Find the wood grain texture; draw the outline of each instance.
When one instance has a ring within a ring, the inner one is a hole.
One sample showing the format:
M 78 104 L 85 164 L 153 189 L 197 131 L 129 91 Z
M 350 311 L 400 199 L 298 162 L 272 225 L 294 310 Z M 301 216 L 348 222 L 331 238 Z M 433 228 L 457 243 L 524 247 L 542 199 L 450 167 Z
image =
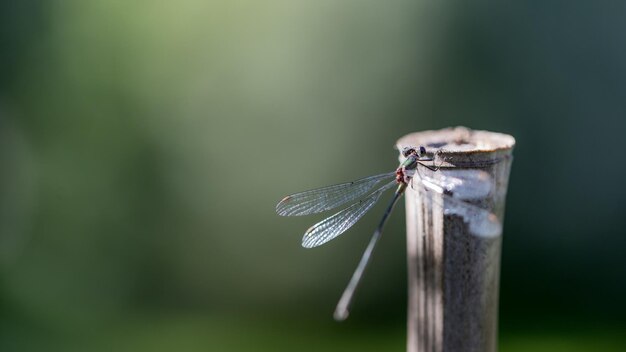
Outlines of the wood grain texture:
M 460 212 L 455 201 L 436 192 L 425 192 L 421 186 L 408 187 L 406 196 L 408 275 L 408 331 L 407 350 L 414 352 L 427 352 L 497 351 L 497 324 L 500 258 L 502 237 L 500 226 L 497 232 L 485 230 L 484 222 L 501 224 L 504 216 L 504 206 L 513 148 L 515 143 L 513 137 L 503 134 L 458 127 L 434 131 L 417 132 L 401 138 L 397 143 L 399 151 L 406 146 L 425 146 L 435 159 L 434 164 L 441 165 L 441 170 L 432 172 L 426 168 L 420 168 L 418 177 L 440 178 L 453 173 L 457 175 L 465 173 L 481 175 L 480 186 L 487 190 L 462 201 L 477 211 Z M 474 190 L 466 190 L 469 195 Z

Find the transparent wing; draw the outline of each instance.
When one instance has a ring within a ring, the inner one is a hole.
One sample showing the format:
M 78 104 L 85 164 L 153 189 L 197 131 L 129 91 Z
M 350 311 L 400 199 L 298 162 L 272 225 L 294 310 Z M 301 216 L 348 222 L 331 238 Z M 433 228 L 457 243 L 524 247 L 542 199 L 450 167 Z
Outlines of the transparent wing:
M 347 203 L 358 199 L 364 195 L 377 185 L 380 181 L 390 179 L 395 177 L 395 172 L 388 173 L 371 176 L 354 181 L 325 187 L 298 193 L 285 197 L 277 204 L 276 209 L 277 214 L 283 216 L 295 216 L 312 214 L 332 209 Z
M 481 204 L 480 200 L 490 198 L 495 186 L 493 179 L 488 173 L 478 170 L 451 170 L 445 171 L 441 170 L 433 174 L 432 177 L 420 176 L 413 178 L 423 187 L 415 187 L 422 201 L 431 202 L 444 208 L 444 214 L 461 216 L 468 225 L 471 233 L 481 237 L 494 237 L 500 235 L 502 228 L 501 221 L 486 204 Z
M 347 208 L 317 223 L 308 229 L 304 235 L 302 241 L 302 246 L 306 248 L 312 248 L 322 245 L 335 238 L 347 230 L 352 226 L 366 213 L 367 213 L 378 200 L 383 192 L 397 184 L 395 180 L 386 184 L 373 192 L 367 197 Z

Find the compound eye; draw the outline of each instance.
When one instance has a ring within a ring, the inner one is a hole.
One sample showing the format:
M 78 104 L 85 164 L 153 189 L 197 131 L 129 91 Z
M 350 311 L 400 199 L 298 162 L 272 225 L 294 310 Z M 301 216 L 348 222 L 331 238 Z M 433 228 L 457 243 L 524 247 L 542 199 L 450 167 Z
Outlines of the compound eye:
M 411 154 L 415 152 L 415 149 L 412 147 L 405 147 L 404 149 L 403 147 L 402 153 L 404 157 L 407 157 Z
M 424 156 L 422 155 L 426 154 L 426 150 L 425 147 L 421 146 L 419 147 L 420 155 L 420 156 Z

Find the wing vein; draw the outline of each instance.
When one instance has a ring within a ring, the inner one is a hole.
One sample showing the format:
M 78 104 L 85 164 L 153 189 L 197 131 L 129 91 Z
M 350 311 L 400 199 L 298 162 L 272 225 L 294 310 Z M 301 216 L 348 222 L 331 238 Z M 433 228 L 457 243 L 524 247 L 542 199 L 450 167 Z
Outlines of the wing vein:
M 283 216 L 296 216 L 313 214 L 332 209 L 358 199 L 369 192 L 373 188 L 383 180 L 392 178 L 395 174 L 392 172 L 371 176 L 351 182 L 343 183 L 302 192 L 290 195 L 284 198 L 277 204 L 276 209 L 277 214 Z
M 302 239 L 302 246 L 306 248 L 312 248 L 324 244 L 342 234 L 355 224 L 361 217 L 375 205 L 383 192 L 396 184 L 395 180 L 384 185 L 365 198 L 345 209 L 317 223 L 307 230 Z

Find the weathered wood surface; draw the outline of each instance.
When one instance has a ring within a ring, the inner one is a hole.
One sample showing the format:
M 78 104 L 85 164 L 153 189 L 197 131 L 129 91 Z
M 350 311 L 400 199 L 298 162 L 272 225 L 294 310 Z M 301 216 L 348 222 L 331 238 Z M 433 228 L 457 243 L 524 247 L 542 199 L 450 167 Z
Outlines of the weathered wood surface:
M 432 155 L 435 159 L 434 164 L 441 165 L 440 170 L 434 172 L 422 167 L 416 176 L 422 179 L 447 177 L 445 175 L 465 175 L 476 176 L 477 183 L 462 184 L 446 193 L 452 196 L 464 195 L 468 198 L 459 203 L 455 199 L 428 190 L 419 183 L 407 189 L 406 200 L 407 224 L 407 243 L 409 287 L 408 308 L 408 335 L 407 350 L 413 352 L 430 352 L 497 351 L 498 292 L 501 245 L 501 226 L 504 214 L 505 197 L 515 141 L 512 136 L 458 127 L 442 130 L 418 132 L 406 136 L 397 141 L 398 148 L 423 145 L 429 153 L 439 152 Z

